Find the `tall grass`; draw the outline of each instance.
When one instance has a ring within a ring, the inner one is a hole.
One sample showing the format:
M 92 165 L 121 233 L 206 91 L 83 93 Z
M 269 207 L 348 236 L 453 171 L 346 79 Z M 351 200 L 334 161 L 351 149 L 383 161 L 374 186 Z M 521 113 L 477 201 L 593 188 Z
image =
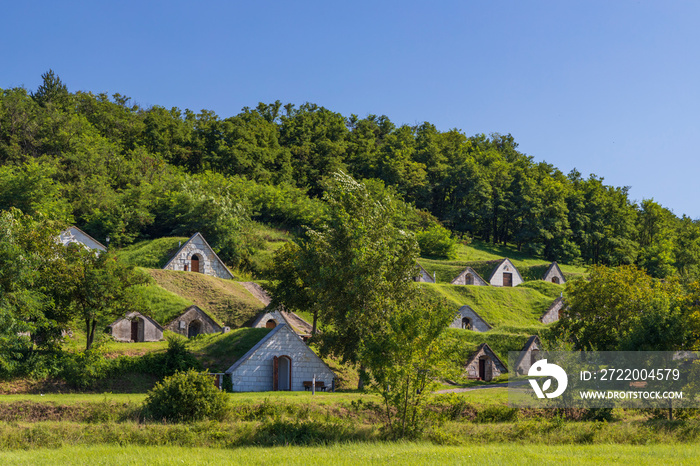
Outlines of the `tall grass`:
M 310 447 L 282 446 L 278 447 L 210 448 L 198 448 L 174 446 L 129 446 L 110 445 L 76 446 L 28 451 L 18 450 L 0 452 L 0 462 L 13 465 L 84 464 L 86 457 L 94 464 L 132 464 L 169 465 L 181 459 L 192 465 L 228 464 L 265 465 L 275 464 L 294 465 L 323 464 L 346 465 L 371 464 L 413 464 L 430 465 L 461 464 L 520 465 L 567 464 L 572 463 L 588 465 L 633 464 L 642 466 L 664 464 L 696 464 L 697 445 L 616 445 L 474 444 L 462 446 L 438 446 L 428 443 L 393 443 L 373 442 Z

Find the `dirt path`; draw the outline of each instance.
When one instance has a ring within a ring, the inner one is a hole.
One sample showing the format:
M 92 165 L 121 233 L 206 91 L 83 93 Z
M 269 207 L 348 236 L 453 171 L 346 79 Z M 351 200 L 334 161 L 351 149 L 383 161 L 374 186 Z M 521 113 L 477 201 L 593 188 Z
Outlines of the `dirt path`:
M 261 286 L 256 283 L 252 282 L 237 282 L 246 288 L 252 295 L 266 306 L 270 304 L 271 298 Z

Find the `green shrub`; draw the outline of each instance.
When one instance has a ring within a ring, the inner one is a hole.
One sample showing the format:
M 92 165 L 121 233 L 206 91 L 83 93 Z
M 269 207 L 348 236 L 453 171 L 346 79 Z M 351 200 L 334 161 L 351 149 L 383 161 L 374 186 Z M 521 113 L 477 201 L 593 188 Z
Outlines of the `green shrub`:
M 583 420 L 588 421 L 602 421 L 611 422 L 613 419 L 613 412 L 612 408 L 591 408 L 586 410 L 586 411 L 582 417 Z
M 457 243 L 448 230 L 441 226 L 436 224 L 426 230 L 417 233 L 416 238 L 419 245 L 421 257 L 430 257 L 454 259 L 456 256 Z
M 185 371 L 191 369 L 201 370 L 201 365 L 194 355 L 187 350 L 186 345 L 187 340 L 183 337 L 176 335 L 167 337 L 168 347 L 161 367 L 163 373 L 155 375 L 169 376 L 181 371 Z
M 65 353 L 63 361 L 63 369 L 61 373 L 62 378 L 73 388 L 82 389 L 88 389 L 93 387 L 101 380 L 107 377 L 112 371 L 112 363 L 104 357 L 99 347 L 93 347 L 92 349 L 75 354 Z
M 483 423 L 488 422 L 512 422 L 518 420 L 518 411 L 517 409 L 504 406 L 490 406 L 492 407 L 487 407 L 483 410 L 476 413 L 475 422 Z
M 206 373 L 200 373 L 193 370 L 189 370 L 185 372 L 179 372 L 165 379 L 154 387 L 148 394 L 145 404 L 146 413 L 153 419 L 174 422 L 188 422 L 209 419 L 222 419 L 227 411 L 227 395 L 217 389 L 211 376 Z
M 303 445 L 323 445 L 345 440 L 345 441 L 352 440 L 356 434 L 347 426 L 337 423 L 331 423 L 312 421 L 294 421 L 280 420 L 276 419 L 262 424 L 257 431 L 254 440 L 255 445 L 274 446 Z

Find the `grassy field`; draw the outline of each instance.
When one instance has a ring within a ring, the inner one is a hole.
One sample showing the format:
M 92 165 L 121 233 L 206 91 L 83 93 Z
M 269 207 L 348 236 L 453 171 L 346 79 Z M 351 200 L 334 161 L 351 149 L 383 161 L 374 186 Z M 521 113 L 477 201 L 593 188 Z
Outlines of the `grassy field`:
M 305 404 L 310 403 L 323 406 L 331 404 L 348 403 L 361 399 L 367 401 L 380 402 L 380 396 L 370 393 L 361 393 L 353 391 L 331 393 L 318 391 L 314 396 L 309 392 L 303 391 L 285 392 L 279 391 L 277 392 L 256 392 L 234 393 L 228 394 L 229 401 L 234 405 L 246 405 L 270 401 L 294 404 Z M 5 395 L 0 396 L 0 403 L 12 403 L 26 401 L 37 403 L 59 404 L 70 405 L 108 402 L 112 403 L 142 403 L 145 399 L 147 394 L 101 393 L 76 393 L 72 394 L 27 394 Z M 473 391 L 463 395 L 479 402 L 483 401 L 486 397 Z M 494 392 L 495 398 L 501 403 L 507 402 L 504 389 L 499 393 Z
M 536 445 L 499 444 L 460 446 L 439 446 L 421 443 L 362 443 L 356 444 L 315 447 L 275 447 L 271 448 L 249 447 L 231 449 L 225 448 L 187 448 L 172 446 L 156 447 L 104 445 L 21 451 L 0 452 L 0 461 L 4 464 L 25 465 L 48 464 L 86 464 L 87 458 L 92 465 L 154 465 L 189 464 L 193 465 L 238 464 L 258 465 L 279 464 L 295 465 L 312 464 L 354 465 L 361 464 L 416 464 L 433 465 L 456 464 L 528 465 L 559 464 L 599 465 L 620 464 L 649 465 L 667 464 L 684 465 L 697 464 L 698 446 L 694 444 L 641 446 L 627 445 Z
M 382 428 L 382 403 L 378 395 L 352 392 L 337 393 L 281 392 L 229 394 L 230 407 L 224 420 L 189 423 L 163 423 L 143 417 L 144 395 L 97 394 L 93 395 L 0 396 L 0 464 L 112 464 L 241 464 L 526 464 L 696 464 L 700 443 L 700 418 L 671 421 L 658 419 L 650 412 L 615 410 L 610 421 L 565 420 L 550 410 L 516 410 L 507 407 L 506 388 L 474 390 L 455 394 L 438 395 L 430 405 L 435 418 L 419 442 L 388 442 Z

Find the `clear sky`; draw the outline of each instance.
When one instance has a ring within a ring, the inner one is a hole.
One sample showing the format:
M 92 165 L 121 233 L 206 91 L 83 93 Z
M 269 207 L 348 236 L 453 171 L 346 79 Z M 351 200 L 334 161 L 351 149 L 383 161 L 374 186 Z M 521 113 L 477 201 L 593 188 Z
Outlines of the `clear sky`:
M 651 198 L 681 215 L 700 218 L 700 154 L 697 147 L 700 131 L 700 2 L 692 1 L 558 0 L 468 1 L 294 1 L 52 1 L 7 2 L 2 8 L 3 26 L 0 30 L 0 88 L 22 86 L 35 91 L 43 73 L 51 67 L 72 91 L 122 93 L 140 105 L 214 110 L 221 118 L 237 114 L 245 106 L 254 107 L 258 102 L 315 103 L 345 115 L 386 114 L 396 125 L 432 122 L 442 131 L 457 127 L 468 135 L 497 132 L 513 134 L 522 152 L 548 162 L 567 173 L 572 169 L 604 177 L 607 184 L 630 187 L 632 200 Z

